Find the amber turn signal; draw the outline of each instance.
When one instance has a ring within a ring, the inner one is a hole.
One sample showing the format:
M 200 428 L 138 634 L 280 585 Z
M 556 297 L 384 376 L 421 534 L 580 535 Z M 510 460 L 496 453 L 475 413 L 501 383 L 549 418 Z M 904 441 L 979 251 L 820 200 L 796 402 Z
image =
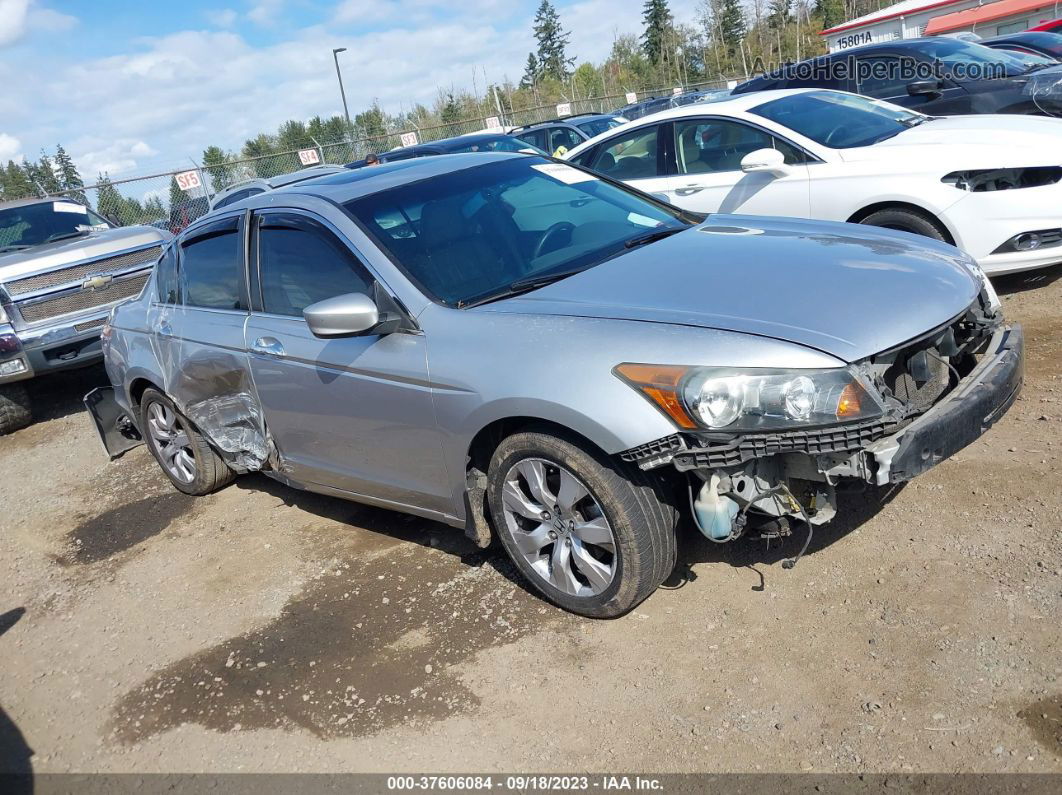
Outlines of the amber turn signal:
M 688 367 L 681 366 L 625 363 L 616 367 L 614 372 L 637 389 L 674 421 L 680 427 L 686 429 L 695 429 L 696 424 L 686 411 L 679 395 L 679 390 L 683 376 L 687 373 Z

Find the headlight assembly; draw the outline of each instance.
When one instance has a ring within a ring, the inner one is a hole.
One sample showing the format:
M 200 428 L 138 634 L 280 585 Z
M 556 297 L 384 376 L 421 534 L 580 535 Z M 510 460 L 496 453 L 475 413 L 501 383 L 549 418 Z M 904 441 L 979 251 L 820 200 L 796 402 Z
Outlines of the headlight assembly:
M 615 374 L 638 390 L 682 429 L 751 431 L 791 429 L 873 418 L 883 414 L 883 404 L 853 370 L 842 368 L 817 370 L 742 369 L 624 363 L 614 369 Z

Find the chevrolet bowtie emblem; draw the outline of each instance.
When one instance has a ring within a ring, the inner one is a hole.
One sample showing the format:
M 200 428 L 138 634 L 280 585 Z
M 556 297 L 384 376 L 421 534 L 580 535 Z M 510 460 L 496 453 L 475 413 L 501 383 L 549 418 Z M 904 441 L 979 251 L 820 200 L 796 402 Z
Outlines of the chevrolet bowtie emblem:
M 113 277 L 109 275 L 96 275 L 84 281 L 81 286 L 83 290 L 98 290 L 107 287 L 112 282 Z

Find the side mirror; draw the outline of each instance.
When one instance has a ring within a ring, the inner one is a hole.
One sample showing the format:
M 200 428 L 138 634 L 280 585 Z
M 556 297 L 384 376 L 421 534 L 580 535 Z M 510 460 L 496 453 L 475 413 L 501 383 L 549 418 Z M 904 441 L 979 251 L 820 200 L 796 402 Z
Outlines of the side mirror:
M 934 78 L 935 79 L 920 80 L 909 83 L 906 87 L 908 95 L 913 96 L 933 96 L 940 95 L 942 84 L 941 80 Z
M 740 166 L 742 171 L 746 173 L 768 173 L 777 176 L 783 176 L 790 172 L 785 162 L 784 156 L 781 151 L 771 148 L 763 148 L 749 153 L 742 158 Z
M 323 300 L 304 308 L 303 315 L 311 332 L 316 336 L 325 338 L 361 335 L 375 329 L 380 321 L 380 316 L 376 303 L 366 295 L 361 293 L 350 293 Z

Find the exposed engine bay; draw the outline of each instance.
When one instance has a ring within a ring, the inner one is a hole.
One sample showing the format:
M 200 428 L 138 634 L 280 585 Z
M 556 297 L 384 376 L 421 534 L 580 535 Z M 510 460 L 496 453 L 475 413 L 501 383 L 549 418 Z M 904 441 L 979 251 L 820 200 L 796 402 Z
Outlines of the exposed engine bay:
M 703 535 L 715 542 L 728 542 L 744 536 L 772 538 L 789 534 L 791 518 L 807 524 L 809 541 L 812 527 L 832 520 L 837 512 L 837 490 L 843 486 L 858 488 L 901 482 L 932 466 L 946 454 L 913 471 L 892 468 L 890 455 L 900 447 L 891 441 L 961 386 L 991 352 L 1002 327 L 1002 315 L 986 289 L 962 315 L 916 339 L 855 364 L 886 410 L 875 420 L 769 434 L 679 434 L 622 454 L 645 470 L 671 465 L 687 480 L 690 517 Z

